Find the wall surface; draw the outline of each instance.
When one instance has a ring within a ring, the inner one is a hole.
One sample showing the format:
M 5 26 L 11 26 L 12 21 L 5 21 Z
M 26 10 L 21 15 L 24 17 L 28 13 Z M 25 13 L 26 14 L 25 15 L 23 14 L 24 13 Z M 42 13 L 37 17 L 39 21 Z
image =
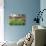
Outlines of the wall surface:
M 4 41 L 4 7 L 3 9 L 4 5 L 3 0 L 0 0 L 0 42 Z
M 35 13 L 39 11 L 40 7 L 40 0 L 4 0 L 4 21 L 5 19 L 4 24 L 4 34 L 5 38 L 4 36 L 5 40 L 10 41 L 17 41 L 21 38 L 25 36 L 30 30 L 30 33 L 32 29 L 32 25 L 36 23 L 33 22 L 34 17 L 38 16 L 35 14 Z M 24 26 L 10 26 L 8 23 L 8 18 L 11 12 L 16 13 L 22 13 L 26 15 L 26 25 Z
M 43 23 L 41 20 L 40 25 L 42 25 L 46 27 L 46 10 L 43 12 L 42 18 L 43 16 Z M 40 7 L 41 11 L 44 9 L 46 9 L 46 4 L 46 0 L 41 0 L 40 3 Z

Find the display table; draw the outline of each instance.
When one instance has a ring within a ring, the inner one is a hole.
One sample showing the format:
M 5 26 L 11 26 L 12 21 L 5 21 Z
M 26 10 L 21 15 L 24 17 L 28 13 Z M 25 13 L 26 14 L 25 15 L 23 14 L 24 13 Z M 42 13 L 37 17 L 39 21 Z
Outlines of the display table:
M 34 36 L 34 41 L 32 45 L 33 46 L 44 46 L 45 43 L 46 45 L 46 28 L 43 27 L 39 25 L 35 25 L 33 26 L 32 27 L 32 33 Z

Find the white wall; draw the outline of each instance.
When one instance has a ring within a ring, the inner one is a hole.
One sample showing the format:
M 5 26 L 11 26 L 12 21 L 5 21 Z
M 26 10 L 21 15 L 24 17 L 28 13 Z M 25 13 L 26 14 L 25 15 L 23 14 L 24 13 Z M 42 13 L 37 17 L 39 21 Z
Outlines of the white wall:
M 4 7 L 3 0 L 0 0 L 0 42 L 4 41 L 4 10 L 3 5 Z
M 44 9 L 46 9 L 46 0 L 40 0 L 40 7 L 41 11 Z M 46 11 L 44 11 L 43 14 L 43 23 L 41 20 L 40 23 L 41 25 L 46 26 Z

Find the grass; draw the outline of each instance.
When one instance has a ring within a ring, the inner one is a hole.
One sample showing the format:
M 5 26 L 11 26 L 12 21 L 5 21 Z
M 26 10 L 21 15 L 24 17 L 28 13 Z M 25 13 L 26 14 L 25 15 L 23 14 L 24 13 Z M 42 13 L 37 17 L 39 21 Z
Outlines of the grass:
M 13 19 L 9 19 L 9 24 L 12 25 L 25 25 L 25 20 L 21 18 L 18 19 L 14 18 Z

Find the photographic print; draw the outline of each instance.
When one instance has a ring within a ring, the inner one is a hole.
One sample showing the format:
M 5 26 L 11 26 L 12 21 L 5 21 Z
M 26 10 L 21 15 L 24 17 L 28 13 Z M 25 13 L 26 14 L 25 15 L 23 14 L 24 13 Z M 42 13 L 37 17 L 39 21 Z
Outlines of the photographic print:
M 12 16 L 9 16 L 9 20 L 7 21 L 9 21 L 9 25 L 25 25 L 25 23 L 26 19 L 25 21 L 26 18 L 24 14 L 20 14 L 16 15 L 17 14 L 12 14 Z

